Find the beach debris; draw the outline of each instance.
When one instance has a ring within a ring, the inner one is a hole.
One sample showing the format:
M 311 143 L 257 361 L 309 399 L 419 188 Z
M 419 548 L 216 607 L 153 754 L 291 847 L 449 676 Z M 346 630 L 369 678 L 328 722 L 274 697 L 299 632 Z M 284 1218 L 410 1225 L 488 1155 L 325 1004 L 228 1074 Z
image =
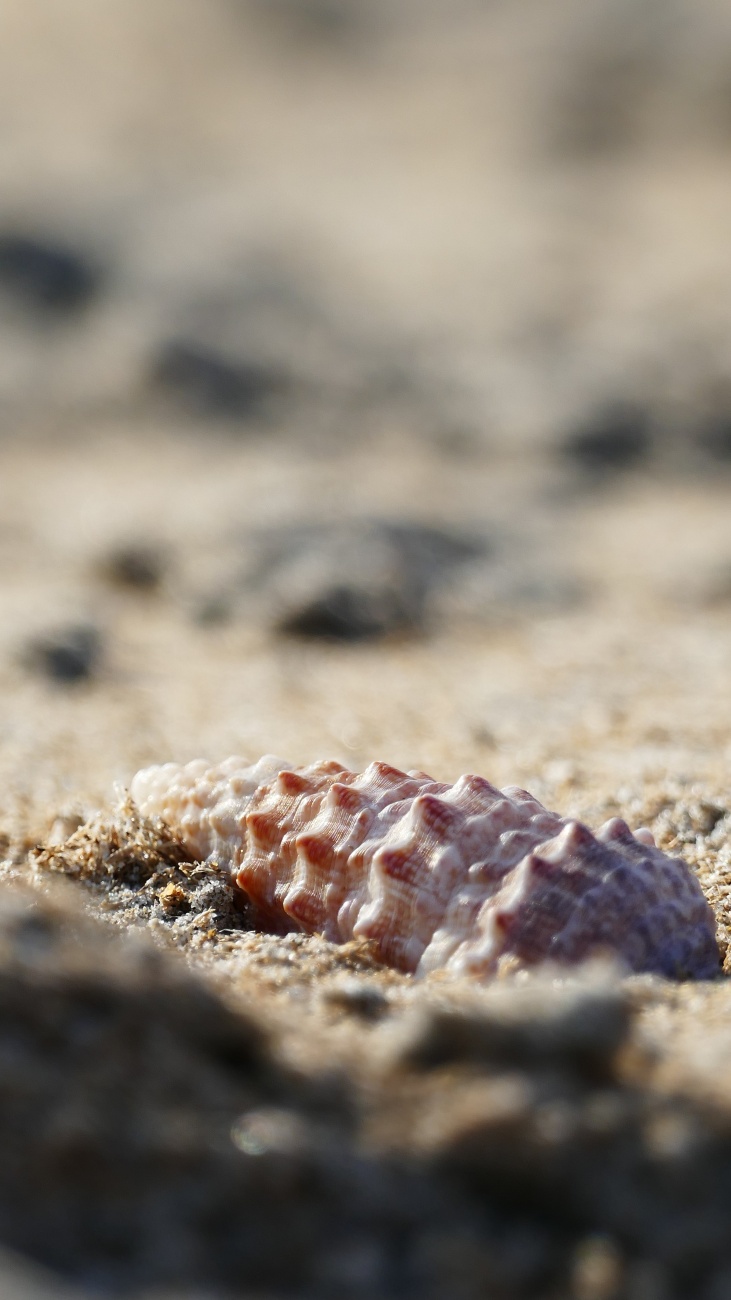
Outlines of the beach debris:
M 370 940 L 383 963 L 419 975 L 443 971 L 480 978 L 550 962 L 565 966 L 608 954 L 631 970 L 679 978 L 712 978 L 721 971 L 714 916 L 697 879 L 684 861 L 663 855 L 646 829 L 633 834 L 622 820 L 613 817 L 595 834 L 581 823 L 549 811 L 528 792 L 512 785 L 500 790 L 481 777 L 467 774 L 450 786 L 420 772 L 404 772 L 378 761 L 356 774 L 334 759 L 296 769 L 269 755 L 251 767 L 235 756 L 214 767 L 204 760 L 146 768 L 134 777 L 129 794 L 144 816 L 161 818 L 193 858 L 228 871 L 247 900 L 255 927 L 276 932 L 303 930 L 341 944 L 353 938 Z
M 211 865 L 192 862 L 183 845 L 157 820 L 145 819 L 130 800 L 119 805 L 111 822 L 102 815 L 72 822 L 64 836 L 64 818 L 56 818 L 45 846 L 33 854 L 36 868 L 80 882 L 105 899 L 105 908 L 121 916 L 132 910 L 136 920 L 173 928 L 175 940 L 192 945 L 206 941 L 211 934 L 245 929 L 247 920 L 235 899 L 233 882 Z

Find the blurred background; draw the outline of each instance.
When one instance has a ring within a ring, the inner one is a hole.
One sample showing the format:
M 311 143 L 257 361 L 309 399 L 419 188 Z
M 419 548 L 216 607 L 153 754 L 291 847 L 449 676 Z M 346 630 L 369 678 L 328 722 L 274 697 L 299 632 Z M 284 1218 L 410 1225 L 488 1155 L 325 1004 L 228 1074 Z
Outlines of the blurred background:
M 273 750 L 300 761 L 334 751 L 358 763 L 377 756 L 451 775 L 471 765 L 497 778 L 531 777 L 539 795 L 581 778 L 574 756 L 588 747 L 613 784 L 628 770 L 698 769 L 728 746 L 731 434 L 731 8 L 719 0 L 104 0 L 2 0 L 0 27 L 0 767 L 9 798 L 47 806 L 100 795 L 147 760 Z

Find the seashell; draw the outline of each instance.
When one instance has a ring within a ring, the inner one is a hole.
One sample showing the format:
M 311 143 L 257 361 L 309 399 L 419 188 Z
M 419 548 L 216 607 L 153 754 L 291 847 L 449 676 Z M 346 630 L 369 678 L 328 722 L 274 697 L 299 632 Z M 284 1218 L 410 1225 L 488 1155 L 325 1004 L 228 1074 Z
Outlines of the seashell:
M 195 859 L 212 861 L 232 873 L 263 929 L 316 931 L 337 944 L 360 936 L 373 942 L 382 961 L 407 972 L 447 971 L 485 979 L 503 967 L 528 968 L 545 961 L 571 965 L 601 953 L 617 956 L 629 969 L 675 977 L 711 978 L 720 971 L 713 913 L 688 865 L 657 850 L 649 830 L 632 834 L 623 820 L 612 818 L 595 835 L 584 825 L 549 811 L 526 791 L 512 785 L 501 791 L 479 776 L 466 775 L 450 786 L 419 772 L 403 772 L 379 761 L 356 774 L 334 760 L 294 769 L 271 755 L 250 767 L 237 757 L 212 767 L 203 760 L 148 768 L 134 776 L 130 793 L 144 815 L 162 817 Z

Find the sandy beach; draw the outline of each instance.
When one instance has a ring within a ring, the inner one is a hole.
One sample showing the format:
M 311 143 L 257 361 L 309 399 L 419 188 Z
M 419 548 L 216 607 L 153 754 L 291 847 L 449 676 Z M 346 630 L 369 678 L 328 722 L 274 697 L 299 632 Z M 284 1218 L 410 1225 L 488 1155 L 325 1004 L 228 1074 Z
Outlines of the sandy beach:
M 6 0 L 0 13 L 0 1132 L 0 1290 L 30 1299 L 113 1295 L 268 1300 L 722 1300 L 731 1294 L 731 955 L 731 524 L 731 178 L 731 25 L 721 1 L 525 0 L 210 0 Z M 125 802 L 132 776 L 148 764 L 271 754 L 297 766 L 332 757 L 358 772 L 376 759 L 450 783 L 466 772 L 529 789 L 545 806 L 594 827 L 617 815 L 689 864 L 716 914 L 718 978 L 677 983 L 605 961 L 484 982 L 414 977 L 381 964 L 369 943 L 253 930 L 226 875 L 187 857 L 176 840 Z

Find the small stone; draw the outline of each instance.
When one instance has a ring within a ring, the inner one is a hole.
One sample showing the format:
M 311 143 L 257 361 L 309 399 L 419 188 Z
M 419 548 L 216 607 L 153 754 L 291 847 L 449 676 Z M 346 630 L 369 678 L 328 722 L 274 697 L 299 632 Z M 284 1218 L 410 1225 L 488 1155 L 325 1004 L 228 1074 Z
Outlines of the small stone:
M 307 638 L 338 641 L 358 641 L 374 639 L 395 631 L 409 628 L 415 624 L 415 612 L 398 592 L 385 590 L 377 592 L 353 585 L 339 584 L 326 589 L 317 596 L 285 616 L 278 622 L 276 630 L 282 634 Z
M 113 548 L 102 561 L 99 567 L 99 575 L 110 583 L 125 588 L 148 592 L 158 589 L 163 581 L 166 566 L 163 552 L 153 546 L 142 543 L 130 543 Z
M 70 313 L 84 306 L 96 293 L 99 282 L 98 272 L 81 253 L 60 243 L 20 233 L 9 232 L 0 236 L 0 286 L 15 299 L 29 307 L 59 314 Z
M 95 676 L 100 664 L 102 644 L 98 629 L 90 624 L 83 623 L 69 626 L 47 636 L 41 636 L 28 643 L 24 656 L 25 664 L 58 683 L 74 684 L 89 680 Z
M 388 999 L 380 989 L 354 978 L 340 980 L 326 990 L 324 996 L 327 1002 L 335 1008 L 356 1016 L 360 1019 L 369 1022 L 379 1021 L 387 1014 L 389 1007 Z
M 261 364 L 226 357 L 207 345 L 182 339 L 175 339 L 162 346 L 153 364 L 151 377 L 154 385 L 172 397 L 192 415 L 234 420 L 247 420 L 260 416 L 268 399 L 282 387 L 283 379 L 270 368 Z
M 272 608 L 274 628 L 282 634 L 329 640 L 352 641 L 375 639 L 392 633 L 419 631 L 424 624 L 433 593 L 450 579 L 456 569 L 490 550 L 487 539 L 478 534 L 459 533 L 407 521 L 362 518 L 344 523 L 296 525 L 260 536 L 248 585 L 256 589 L 266 585 L 266 597 Z
M 616 473 L 637 467 L 648 458 L 651 445 L 649 416 L 644 409 L 633 404 L 621 402 L 608 405 L 596 413 L 567 436 L 561 445 L 561 454 L 589 474 Z

